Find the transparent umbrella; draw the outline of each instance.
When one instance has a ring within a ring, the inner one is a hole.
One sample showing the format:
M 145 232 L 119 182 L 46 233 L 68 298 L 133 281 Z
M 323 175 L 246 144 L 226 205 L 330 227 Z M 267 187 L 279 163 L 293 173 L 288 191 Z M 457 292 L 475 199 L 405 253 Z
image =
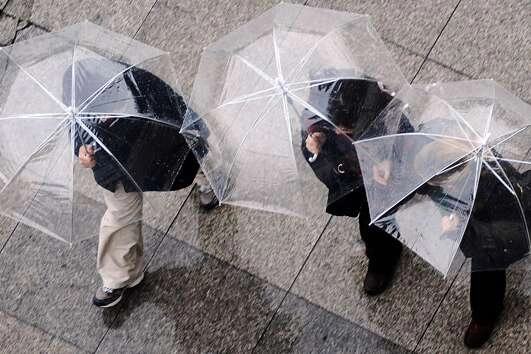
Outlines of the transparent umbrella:
M 353 190 L 361 183 L 361 176 L 340 159 L 355 163 L 355 153 L 352 143 L 362 126 L 368 124 L 370 115 L 362 110 L 373 111 L 406 82 L 392 57 L 373 28 L 367 16 L 289 4 L 280 4 L 204 49 L 189 105 L 192 112 L 186 116 L 182 131 L 186 136 L 215 192 L 221 202 L 263 210 L 302 216 L 314 215 L 323 211 L 326 204 Z M 305 138 L 314 133 L 316 126 L 335 136 L 334 140 L 342 147 L 324 154 L 309 154 L 305 149 Z M 333 196 L 327 197 L 332 184 L 341 184 Z M 348 116 L 341 125 L 337 120 L 341 112 Z M 356 101 L 356 107 L 348 107 L 349 100 Z
M 85 21 L 53 33 L 47 34 L 0 49 L 0 212 L 57 239 L 70 243 L 86 238 L 97 233 L 102 207 L 101 188 L 113 190 L 119 181 L 130 192 L 158 191 L 174 189 L 182 167 L 189 163 L 193 156 L 179 130 L 186 109 L 178 92 L 169 54 Z M 76 156 L 83 145 L 94 158 L 96 163 L 92 170 L 81 168 Z
M 370 208 L 372 222 L 394 236 L 445 275 L 465 257 L 472 258 L 472 271 L 504 269 L 529 254 L 529 224 L 531 213 L 531 107 L 492 80 L 480 80 L 435 84 L 424 87 L 416 86 L 402 89 L 356 145 Z

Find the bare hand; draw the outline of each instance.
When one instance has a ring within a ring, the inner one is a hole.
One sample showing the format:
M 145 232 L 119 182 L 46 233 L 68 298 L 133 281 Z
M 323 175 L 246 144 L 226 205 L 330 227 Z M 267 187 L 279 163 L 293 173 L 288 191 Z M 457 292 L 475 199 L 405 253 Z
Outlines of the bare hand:
M 94 157 L 94 147 L 91 145 L 82 145 L 79 149 L 78 155 L 80 164 L 85 168 L 92 168 L 96 165 L 96 161 Z
M 441 222 L 441 227 L 444 233 L 455 230 L 457 227 L 459 223 L 458 217 L 457 217 L 453 214 L 449 215 L 446 215 L 442 217 Z
M 373 177 L 376 182 L 382 185 L 387 185 L 390 176 L 391 170 L 391 161 L 389 160 L 385 160 L 373 166 Z
M 319 154 L 320 151 L 322 146 L 323 146 L 326 141 L 326 135 L 323 133 L 316 132 L 318 133 L 309 134 L 306 140 L 306 149 L 312 153 L 313 154 Z

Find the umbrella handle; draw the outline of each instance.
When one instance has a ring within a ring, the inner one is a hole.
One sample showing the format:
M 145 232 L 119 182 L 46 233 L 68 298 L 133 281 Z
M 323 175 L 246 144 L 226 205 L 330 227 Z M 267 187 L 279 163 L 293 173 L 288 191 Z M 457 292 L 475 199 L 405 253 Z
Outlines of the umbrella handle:
M 309 158 L 308 159 L 309 162 L 311 163 L 315 162 L 318 156 L 318 154 L 312 154 L 314 155 Z

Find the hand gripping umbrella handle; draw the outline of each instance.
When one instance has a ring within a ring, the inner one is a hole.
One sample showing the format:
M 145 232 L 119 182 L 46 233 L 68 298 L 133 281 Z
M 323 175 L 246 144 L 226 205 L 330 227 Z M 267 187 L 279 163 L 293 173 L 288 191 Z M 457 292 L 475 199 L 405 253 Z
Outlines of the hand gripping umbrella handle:
M 312 154 L 314 155 L 309 158 L 308 159 L 309 162 L 311 163 L 315 162 L 318 156 L 318 154 Z

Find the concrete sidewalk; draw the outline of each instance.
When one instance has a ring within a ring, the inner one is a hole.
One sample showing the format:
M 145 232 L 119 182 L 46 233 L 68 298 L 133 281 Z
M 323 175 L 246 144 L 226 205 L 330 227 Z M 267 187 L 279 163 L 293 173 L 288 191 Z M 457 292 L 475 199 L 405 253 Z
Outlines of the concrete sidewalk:
M 102 311 L 89 304 L 99 279 L 95 273 L 96 241 L 87 241 L 71 249 L 23 225 L 0 218 L 0 352 L 17 353 L 121 352 L 126 353 L 251 352 L 423 352 L 466 352 L 461 340 L 470 317 L 468 301 L 468 271 L 466 263 L 455 277 L 444 280 L 418 258 L 409 253 L 404 254 L 393 288 L 376 298 L 369 298 L 360 291 L 366 263 L 355 219 L 323 216 L 313 222 L 226 206 L 207 213 L 199 210 L 195 191 L 191 188 L 169 195 L 167 214 L 145 226 L 148 266 L 146 282 L 115 309 Z M 309 0 L 307 5 L 369 14 L 410 82 L 448 81 L 475 78 L 493 78 L 530 103 L 531 99 L 531 37 L 530 33 L 531 3 L 527 0 L 490 1 L 484 0 L 399 0 L 391 1 L 351 0 Z M 185 93 L 189 95 L 202 48 L 277 3 L 272 0 L 115 0 L 109 1 L 87 0 L 0 0 L 0 45 L 6 45 L 86 19 L 173 53 L 173 58 Z M 529 276 L 520 271 L 510 271 L 505 313 L 497 331 L 482 351 L 496 353 L 531 353 L 531 302 Z

